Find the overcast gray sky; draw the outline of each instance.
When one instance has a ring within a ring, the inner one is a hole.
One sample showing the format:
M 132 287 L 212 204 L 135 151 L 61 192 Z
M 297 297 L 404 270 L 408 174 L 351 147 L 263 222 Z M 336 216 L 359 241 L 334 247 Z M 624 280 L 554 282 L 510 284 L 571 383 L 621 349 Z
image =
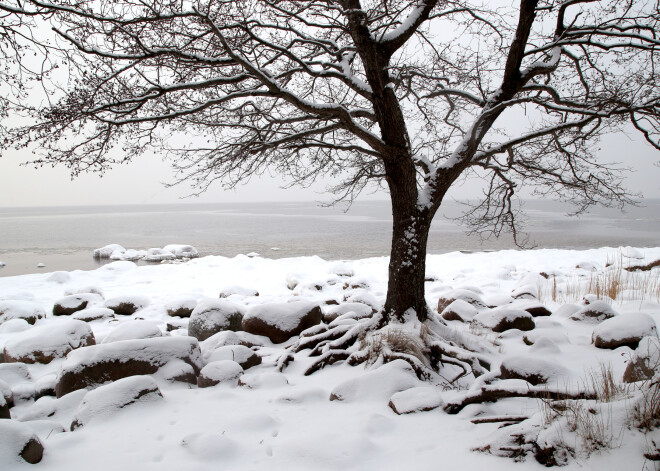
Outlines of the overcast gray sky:
M 329 201 L 329 195 L 324 193 L 325 184 L 321 183 L 310 189 L 282 189 L 283 181 L 278 178 L 265 177 L 256 179 L 234 191 L 226 191 L 217 183 L 202 197 L 184 200 L 180 199 L 190 193 L 190 188 L 184 185 L 166 189 L 161 182 L 172 181 L 173 174 L 169 165 L 155 156 L 144 155 L 130 164 L 116 167 L 108 172 L 101 178 L 94 174 L 83 175 L 73 180 L 65 167 L 36 169 L 31 166 L 19 166 L 34 156 L 28 152 L 8 152 L 0 160 L 0 206 L 51 206 L 74 205 L 148 204 L 186 202 L 208 202 L 307 201 Z M 646 198 L 660 198 L 660 154 L 645 143 L 639 134 L 611 136 L 601 143 L 603 158 L 608 161 L 618 161 L 636 170 L 627 177 L 627 185 L 631 190 L 643 193 Z M 468 181 L 450 195 L 455 198 L 478 197 L 478 185 Z M 387 194 L 383 191 L 365 197 L 372 199 L 387 199 Z

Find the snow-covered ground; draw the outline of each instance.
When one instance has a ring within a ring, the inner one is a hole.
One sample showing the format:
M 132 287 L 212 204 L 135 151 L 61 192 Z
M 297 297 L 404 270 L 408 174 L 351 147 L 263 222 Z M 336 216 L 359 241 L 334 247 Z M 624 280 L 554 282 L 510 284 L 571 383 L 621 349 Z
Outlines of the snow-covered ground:
M 43 343 L 55 357 L 48 363 L 0 364 L 0 390 L 14 399 L 10 420 L 0 420 L 0 469 L 86 470 L 139 469 L 331 470 L 542 469 L 531 452 L 516 459 L 501 457 L 510 437 L 533 433 L 547 444 L 565 444 L 568 469 L 655 469 L 655 463 L 644 457 L 660 442 L 658 430 L 640 430 L 631 419 L 637 395 L 634 384 L 624 385 L 611 402 L 583 401 L 597 426 L 605 424 L 606 446 L 594 444 L 547 400 L 512 396 L 493 403 L 474 403 L 451 415 L 445 406 L 490 386 L 513 390 L 588 391 L 604 367 L 619 384 L 634 352 L 628 345 L 612 349 L 595 347 L 595 333 L 602 343 L 636 333 L 657 337 L 655 326 L 660 317 L 660 268 L 631 274 L 619 267 L 647 264 L 660 259 L 660 248 L 604 248 L 584 251 L 556 250 L 505 251 L 485 253 L 429 255 L 427 265 L 426 299 L 432 308 L 465 292 L 476 294 L 482 303 L 455 302 L 454 310 L 467 321 L 444 320 L 459 343 L 476 335 L 487 347 L 491 371 L 475 380 L 471 375 L 453 383 L 420 381 L 402 359 L 377 368 L 336 363 L 305 377 L 304 373 L 315 359 L 302 349 L 281 373 L 277 361 L 298 336 L 280 344 L 245 334 L 201 342 L 201 356 L 185 359 L 196 368 L 215 362 L 201 373 L 225 382 L 205 388 L 172 379 L 173 373 L 164 367 L 153 375 L 120 379 L 96 389 L 77 389 L 57 399 L 48 393 L 35 401 L 34 397 L 54 386 L 66 372 L 77 371 L 89 360 L 88 348 L 125 362 L 119 351 L 130 352 L 134 359 L 157 348 L 162 337 L 187 337 L 188 318 L 170 317 L 168 311 L 206 306 L 256 313 L 255 305 L 285 303 L 300 299 L 320 305 L 324 315 L 340 314 L 334 325 L 358 326 L 371 311 L 383 305 L 387 284 L 387 258 L 375 258 L 341 262 L 312 257 L 273 259 L 240 255 L 233 258 L 210 256 L 181 263 L 138 267 L 131 261 L 117 261 L 92 271 L 55 272 L 0 278 L 0 346 L 7 360 L 10 353 L 29 357 Z M 530 308 L 544 306 L 552 315 L 533 316 L 533 330 L 493 331 L 498 322 Z M 246 351 L 224 346 L 250 338 L 257 344 L 251 347 L 262 363 L 245 370 L 237 386 L 237 371 L 226 358 L 240 361 Z M 616 299 L 600 303 L 589 292 L 613 277 L 635 277 L 635 283 L 623 288 Z M 29 436 L 36 433 L 45 450 L 40 464 L 30 465 L 16 456 Z M 541 386 L 519 379 L 504 379 L 499 368 L 544 376 Z M 138 310 L 121 316 L 112 311 L 132 300 Z M 399 409 L 434 408 L 428 411 L 397 415 L 389 405 L 390 401 Z M 73 351 L 65 358 L 60 347 L 68 338 Z M 181 342 L 174 349 L 188 350 L 197 340 Z M 98 347 L 88 347 L 89 331 L 90 327 Z M 75 310 L 86 301 L 86 309 L 67 314 L 66 309 Z M 193 371 L 179 360 L 180 371 Z M 56 302 L 63 311 L 52 315 Z M 588 307 L 601 306 L 595 316 Z M 33 316 L 34 326 L 21 319 Z

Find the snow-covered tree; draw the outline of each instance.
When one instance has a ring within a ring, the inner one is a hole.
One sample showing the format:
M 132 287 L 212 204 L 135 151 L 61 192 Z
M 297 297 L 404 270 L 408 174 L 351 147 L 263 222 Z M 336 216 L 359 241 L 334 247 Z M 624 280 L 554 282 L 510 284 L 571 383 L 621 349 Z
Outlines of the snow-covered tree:
M 14 131 L 12 145 L 38 145 L 43 153 L 37 162 L 69 165 L 73 173 L 100 170 L 132 158 L 150 148 L 167 149 L 180 179 L 191 182 L 200 193 L 217 180 L 229 187 L 271 168 L 304 185 L 324 176 L 334 177 L 336 198 L 352 199 L 371 183 L 385 187 L 392 201 L 393 230 L 387 299 L 377 327 L 415 316 L 423 323 L 431 316 L 424 297 L 425 258 L 430 225 L 448 190 L 460 177 L 475 171 L 487 182 L 483 200 L 467 214 L 477 232 L 515 230 L 514 194 L 522 184 L 531 186 L 537 194 L 571 200 L 580 211 L 593 204 L 621 205 L 630 201 L 616 167 L 598 160 L 597 141 L 605 134 L 636 128 L 652 146 L 660 150 L 660 89 L 657 69 L 660 50 L 658 4 L 652 1 L 521 0 L 518 6 L 494 2 L 423 0 L 109 0 L 1 0 L 0 9 L 10 14 L 42 15 L 56 32 L 58 49 L 65 52 L 70 80 L 58 102 L 33 110 L 38 124 Z

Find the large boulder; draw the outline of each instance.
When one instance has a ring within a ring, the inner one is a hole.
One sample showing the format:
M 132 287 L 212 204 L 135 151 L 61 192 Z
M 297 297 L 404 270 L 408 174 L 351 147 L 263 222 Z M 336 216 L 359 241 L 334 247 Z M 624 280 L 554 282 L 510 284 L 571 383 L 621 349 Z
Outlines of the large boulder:
M 32 464 L 38 463 L 42 460 L 44 448 L 38 437 L 27 424 L 14 420 L 0 420 L 0 468 L 9 470 L 19 466 L 21 462 L 26 462 Z
M 120 410 L 137 403 L 151 402 L 162 399 L 163 397 L 154 379 L 148 376 L 133 376 L 120 379 L 114 382 L 100 387 L 87 393 L 77 410 L 70 427 L 72 431 L 96 419 L 114 415 Z
M 198 378 L 198 387 L 202 388 L 214 386 L 221 383 L 236 386 L 240 377 L 243 375 L 244 371 L 242 367 L 236 362 L 231 360 L 221 360 L 208 363 L 201 371 Z
M 103 301 L 103 299 L 100 295 L 92 293 L 84 293 L 80 294 L 74 294 L 61 298 L 54 303 L 53 311 L 53 315 L 56 316 L 70 315 L 74 313 L 82 310 L 94 303 L 99 303 Z
M 523 331 L 528 331 L 535 328 L 535 324 L 532 315 L 526 311 L 507 308 L 498 308 L 496 309 L 483 312 L 474 317 L 473 322 L 497 332 L 503 332 L 512 329 L 517 329 Z
M 196 338 L 200 341 L 205 340 L 218 332 L 227 330 L 236 331 L 241 330 L 244 311 L 242 307 L 229 301 L 221 299 L 206 299 L 199 302 L 190 317 L 188 328 L 189 335 Z
M 82 321 L 70 319 L 60 321 L 37 326 L 14 336 L 5 344 L 4 353 L 4 361 L 8 363 L 18 362 L 27 363 L 49 363 L 55 359 L 64 357 L 72 350 L 96 344 L 95 338 L 88 324 Z
M 63 364 L 59 373 L 55 390 L 58 398 L 79 389 L 96 387 L 106 382 L 137 375 L 154 374 L 171 363 L 187 363 L 197 376 L 203 365 L 200 348 L 197 340 L 191 337 L 177 336 L 134 340 L 126 340 L 83 348 L 70 352 Z M 191 379 L 186 375 L 185 380 Z
M 577 311 L 570 316 L 570 319 L 577 321 L 596 323 L 612 318 L 617 315 L 617 313 L 610 304 L 602 300 L 597 300 L 590 303 Z
M 597 348 L 610 349 L 615 349 L 622 346 L 627 346 L 632 349 L 636 349 L 641 339 L 647 336 L 657 336 L 657 329 L 655 320 L 647 314 L 639 312 L 634 312 L 616 316 L 606 320 L 594 328 L 592 336 L 592 341 Z
M 629 362 L 623 375 L 623 381 L 627 383 L 650 380 L 660 371 L 660 339 L 654 336 L 652 337 L 646 337 L 640 340 L 639 344 L 633 356 Z
M 318 304 L 306 301 L 296 301 L 288 303 L 271 303 L 258 305 L 251 307 L 243 319 L 243 330 L 249 333 L 266 336 L 274 343 L 281 343 L 309 328 L 322 322 L 322 311 Z
M 23 319 L 33 326 L 37 320 L 45 317 L 45 310 L 38 304 L 34 302 L 25 300 L 0 300 L 0 324 L 13 319 Z
M 447 307 L 455 301 L 459 299 L 470 304 L 479 310 L 484 309 L 487 307 L 480 295 L 471 290 L 463 289 L 454 289 L 442 294 L 438 301 L 437 311 L 440 313 Z
M 115 314 L 122 315 L 131 315 L 150 304 L 150 300 L 146 296 L 138 295 L 126 295 L 112 298 L 105 301 L 105 307 L 111 309 Z

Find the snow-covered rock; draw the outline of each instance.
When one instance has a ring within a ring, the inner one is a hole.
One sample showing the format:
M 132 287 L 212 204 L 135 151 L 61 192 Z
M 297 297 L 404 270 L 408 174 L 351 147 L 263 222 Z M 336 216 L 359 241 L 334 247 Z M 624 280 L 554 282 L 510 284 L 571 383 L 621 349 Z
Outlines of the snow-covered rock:
M 249 348 L 241 345 L 229 345 L 227 346 L 220 347 L 211 352 L 205 359 L 208 363 L 224 360 L 231 360 L 239 364 L 244 371 L 254 366 L 261 364 L 262 358 Z
M 348 302 L 337 305 L 333 305 L 323 308 L 324 312 L 323 319 L 325 323 L 330 323 L 343 316 L 350 315 L 351 318 L 358 319 L 372 316 L 374 312 L 373 308 L 365 303 L 357 302 Z
M 189 364 L 197 375 L 203 365 L 199 345 L 195 338 L 182 336 L 174 337 L 160 337 L 147 339 L 121 341 L 82 348 L 71 352 L 62 365 L 57 379 L 56 392 L 58 397 L 83 388 L 92 388 L 104 383 L 135 375 L 153 374 L 171 362 L 180 361 Z
M 634 312 L 630 313 L 622 314 L 606 320 L 594 328 L 592 336 L 592 341 L 597 348 L 614 349 L 623 346 L 627 346 L 633 349 L 636 349 L 641 339 L 648 336 L 657 336 L 657 329 L 655 320 L 647 314 L 640 312 Z
M 122 296 L 114 297 L 105 301 L 104 306 L 112 310 L 115 314 L 124 315 L 131 315 L 149 305 L 150 301 L 148 297 L 141 295 L 126 295 Z
M 247 347 L 260 346 L 264 346 L 271 343 L 269 339 L 265 337 L 252 334 L 242 331 L 222 331 L 213 335 L 200 343 L 201 348 L 204 355 L 206 358 L 213 351 L 223 346 L 236 345 L 241 345 Z
M 227 298 L 231 296 L 236 295 L 244 297 L 259 296 L 259 293 L 256 289 L 233 285 L 225 287 L 221 290 L 219 294 L 219 298 Z
M 198 387 L 202 388 L 207 387 L 214 386 L 221 383 L 236 386 L 240 377 L 243 375 L 244 371 L 242 367 L 236 362 L 231 360 L 221 360 L 211 362 L 204 366 L 200 372 L 198 379 Z
M 86 394 L 75 415 L 70 427 L 72 431 L 94 420 L 115 415 L 120 410 L 137 403 L 152 402 L 164 398 L 156 383 L 150 376 L 131 376 L 100 387 Z
M 145 320 L 131 320 L 121 324 L 113 329 L 101 342 L 103 344 L 125 340 L 140 339 L 144 339 L 157 337 L 161 337 L 163 334 L 158 325 L 153 322 Z
M 55 301 L 52 312 L 54 316 L 70 315 L 96 303 L 100 303 L 104 300 L 100 295 L 91 293 L 85 293 L 81 294 L 75 294 L 66 296 Z
M 530 284 L 526 284 L 515 289 L 511 292 L 511 296 L 515 299 L 519 300 L 523 299 L 536 300 L 538 296 L 538 287 L 534 285 Z
M 249 333 L 266 336 L 274 343 L 282 343 L 306 329 L 320 323 L 322 319 L 322 313 L 318 304 L 308 301 L 296 301 L 288 303 L 270 303 L 252 306 L 244 317 L 242 324 L 243 330 Z
M 165 309 L 170 317 L 183 317 L 187 318 L 190 317 L 198 302 L 197 298 L 192 296 L 179 296 L 174 298 L 169 299 L 165 304 Z
M 503 332 L 512 329 L 516 329 L 524 331 L 528 331 L 534 329 L 535 325 L 533 318 L 528 312 L 522 310 L 507 308 L 498 308 L 482 312 L 473 318 L 473 322 L 497 332 Z
M 346 295 L 344 301 L 348 303 L 361 303 L 371 307 L 372 311 L 379 311 L 382 309 L 383 303 L 381 300 L 364 288 L 354 290 Z
M 163 247 L 163 250 L 170 252 L 178 258 L 195 258 L 199 257 L 199 253 L 197 249 L 191 245 L 179 244 L 170 244 Z
M 0 467 L 7 470 L 12 469 L 24 462 L 35 464 L 40 462 L 43 456 L 44 448 L 39 438 L 27 424 L 14 420 L 0 420 Z
M 20 300 L 0 300 L 0 324 L 12 319 L 24 319 L 30 324 L 34 325 L 37 320 L 45 317 L 45 310 L 38 304 L 32 301 Z
M 478 314 L 478 310 L 473 305 L 462 299 L 457 299 L 451 303 L 441 312 L 441 316 L 446 320 L 456 320 L 462 322 L 469 322 Z
M 202 299 L 197 305 L 191 314 L 188 326 L 188 333 L 200 341 L 206 340 L 214 334 L 221 331 L 228 330 L 234 331 L 241 330 L 244 316 L 244 307 L 224 299 Z
M 109 259 L 114 252 L 118 251 L 122 253 L 127 250 L 119 244 L 110 244 L 103 247 L 95 249 L 93 252 L 93 257 L 97 259 Z
M 115 318 L 115 314 L 114 311 L 108 308 L 100 307 L 90 307 L 77 312 L 71 315 L 72 319 L 80 320 L 86 322 L 91 322 L 96 320 L 111 319 Z
M 642 338 L 633 356 L 629 361 L 623 376 L 623 381 L 627 383 L 649 380 L 660 372 L 660 339 L 656 336 Z
M 151 248 L 146 251 L 146 253 L 143 258 L 144 261 L 149 262 L 161 262 L 165 260 L 171 260 L 177 258 L 175 254 L 170 251 L 164 249 L 158 248 Z
M 71 350 L 95 344 L 95 338 L 88 324 L 78 320 L 66 319 L 59 322 L 55 322 L 37 326 L 14 336 L 5 344 L 4 353 L 4 361 L 8 363 L 18 362 L 27 363 L 49 363 L 55 359 L 65 357 Z
M 79 286 L 65 290 L 64 294 L 68 296 L 68 295 L 83 294 L 90 293 L 99 295 L 102 298 L 104 298 L 104 294 L 103 290 L 99 287 L 95 285 L 86 285 L 84 286 Z
M 500 367 L 501 378 L 506 379 L 521 379 L 526 381 L 533 385 L 545 384 L 551 381 L 556 382 L 567 377 L 569 371 L 553 362 L 548 361 L 530 356 L 517 357 L 508 357 L 503 360 Z
M 425 386 L 421 386 L 408 389 L 394 394 L 391 398 L 388 406 L 398 415 L 432 410 L 444 405 L 444 401 L 439 389 L 435 387 Z
M 424 385 L 417 377 L 412 367 L 404 360 L 397 359 L 375 369 L 345 381 L 333 388 L 330 395 L 330 400 L 344 401 L 348 402 L 357 401 L 387 401 L 397 392 Z
M 484 309 L 487 307 L 480 295 L 471 290 L 461 289 L 454 289 L 442 294 L 438 301 L 437 310 L 440 314 L 447 307 L 455 301 L 459 299 L 471 305 L 479 310 Z
M 72 278 L 71 277 L 70 273 L 65 271 L 56 271 L 54 272 L 48 276 L 47 281 L 60 284 L 64 284 L 70 282 Z
M 612 318 L 618 314 L 610 304 L 603 300 L 597 300 L 590 303 L 577 311 L 570 316 L 570 319 L 577 321 L 581 321 L 594 323 L 598 323 L 610 318 Z

